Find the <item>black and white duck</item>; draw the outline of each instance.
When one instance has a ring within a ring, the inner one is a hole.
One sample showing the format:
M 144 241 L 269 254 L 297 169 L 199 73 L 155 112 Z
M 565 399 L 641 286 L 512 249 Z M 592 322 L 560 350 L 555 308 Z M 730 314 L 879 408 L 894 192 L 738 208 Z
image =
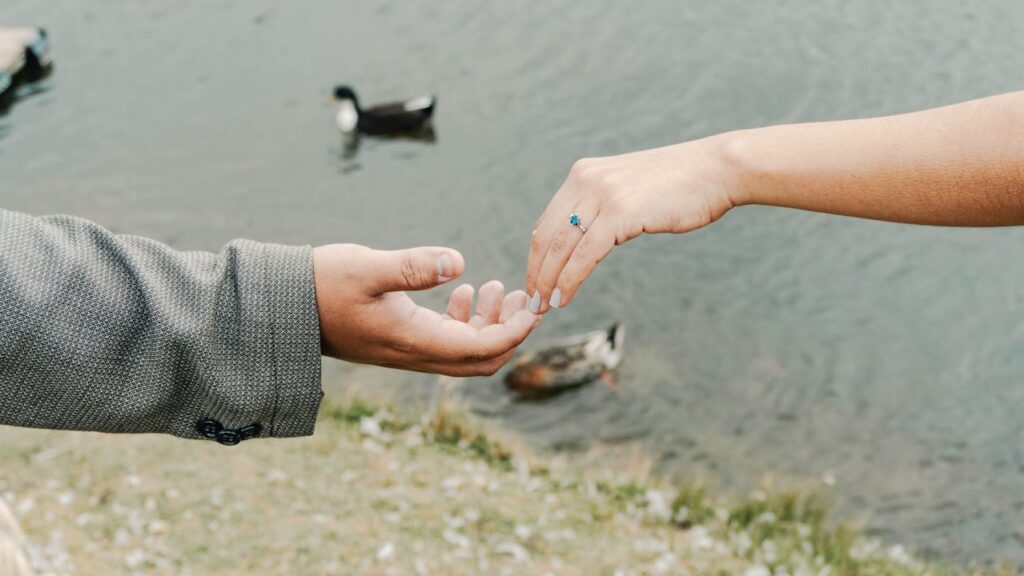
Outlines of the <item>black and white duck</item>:
M 16 85 L 22 82 L 33 82 L 45 76 L 52 66 L 48 37 L 44 29 L 36 27 L 6 28 L 0 26 L 0 97 L 12 93 Z
M 519 358 L 505 377 L 506 386 L 526 396 L 543 396 L 552 395 L 588 384 L 601 378 L 614 390 L 616 385 L 612 371 L 618 367 L 622 359 L 625 330 L 621 323 L 616 323 L 608 329 L 595 331 L 566 338 L 541 349 L 526 353 Z
M 355 92 L 350 86 L 340 85 L 335 88 L 334 97 L 338 104 L 338 110 L 335 118 L 337 126 L 343 134 L 392 135 L 399 135 L 419 132 L 427 129 L 430 125 L 437 98 L 431 95 L 418 97 L 404 101 L 378 105 L 362 108 Z
M 0 71 L 4 71 L 10 76 L 15 79 L 33 80 L 44 72 L 52 63 L 48 36 L 45 29 L 37 27 L 20 27 L 16 28 L 0 27 Z

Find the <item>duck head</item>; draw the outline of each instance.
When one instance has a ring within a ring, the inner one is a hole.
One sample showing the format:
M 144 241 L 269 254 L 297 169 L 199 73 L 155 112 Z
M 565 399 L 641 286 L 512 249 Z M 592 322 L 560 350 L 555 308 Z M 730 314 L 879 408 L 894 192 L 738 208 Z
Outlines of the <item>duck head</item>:
M 336 101 L 351 101 L 358 108 L 358 99 L 356 93 L 350 86 L 344 85 L 337 85 L 334 90 L 334 97 Z
M 339 129 L 344 133 L 354 133 L 358 125 L 359 109 L 358 99 L 354 91 L 351 87 L 344 85 L 338 85 L 334 91 L 334 98 L 339 104 L 339 108 L 336 117 L 336 122 Z
M 624 326 L 618 322 L 605 331 L 594 333 L 584 345 L 584 355 L 587 359 L 603 364 L 606 369 L 613 370 L 618 367 L 622 360 L 625 331 Z

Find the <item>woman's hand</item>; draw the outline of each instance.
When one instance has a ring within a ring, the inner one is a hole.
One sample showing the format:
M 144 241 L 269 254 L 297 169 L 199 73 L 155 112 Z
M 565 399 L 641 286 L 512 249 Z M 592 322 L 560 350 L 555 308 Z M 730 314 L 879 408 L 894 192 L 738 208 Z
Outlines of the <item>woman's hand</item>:
M 685 233 L 713 222 L 735 205 L 730 190 L 734 187 L 723 167 L 720 139 L 710 138 L 693 142 L 610 157 L 582 159 L 574 164 L 565 182 L 553 198 L 537 223 L 533 235 L 527 270 L 527 291 L 531 296 L 527 307 L 532 312 L 542 312 L 568 304 L 595 267 L 613 248 L 643 233 Z M 578 214 L 586 231 L 569 223 L 570 214 Z
M 474 289 L 469 285 L 461 285 L 452 293 L 446 315 L 416 305 L 404 291 L 429 289 L 452 280 L 463 274 L 464 262 L 459 252 L 446 248 L 417 248 L 395 251 L 380 251 L 353 244 L 338 244 L 318 247 L 313 251 L 314 279 L 320 322 L 322 347 L 325 354 L 349 361 L 456 376 L 490 375 L 496 372 L 512 355 L 517 347 L 540 322 L 540 317 L 525 310 L 528 296 L 521 290 L 505 295 L 501 282 L 490 281 L 480 289 L 476 312 L 472 313 Z

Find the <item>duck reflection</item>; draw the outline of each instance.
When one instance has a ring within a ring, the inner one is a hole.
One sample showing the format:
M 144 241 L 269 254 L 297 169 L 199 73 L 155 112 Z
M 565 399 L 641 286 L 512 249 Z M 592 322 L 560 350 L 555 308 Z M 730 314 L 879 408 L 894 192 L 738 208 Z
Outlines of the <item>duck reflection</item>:
M 345 160 L 354 160 L 359 152 L 364 140 L 400 142 L 400 141 L 420 143 L 430 145 L 436 144 L 438 140 L 437 132 L 434 126 L 430 125 L 415 132 L 400 134 L 367 136 L 358 132 L 342 133 L 341 158 Z

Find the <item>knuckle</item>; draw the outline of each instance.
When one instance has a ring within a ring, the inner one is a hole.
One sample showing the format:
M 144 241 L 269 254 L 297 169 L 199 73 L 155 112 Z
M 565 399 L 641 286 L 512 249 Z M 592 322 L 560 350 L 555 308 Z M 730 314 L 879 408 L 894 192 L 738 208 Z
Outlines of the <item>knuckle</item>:
M 594 166 L 594 159 L 592 158 L 585 157 L 576 160 L 571 167 L 570 173 L 577 175 L 579 175 L 588 171 Z
M 408 286 L 415 287 L 424 285 L 426 278 L 422 270 L 416 264 L 412 258 L 408 257 L 403 257 L 400 266 L 400 272 L 404 281 Z
M 559 278 L 558 285 L 561 295 L 563 305 L 568 303 L 572 296 L 578 283 L 578 279 L 586 268 L 590 266 L 593 260 L 588 261 L 574 258 L 565 268 Z
M 481 349 L 475 349 L 464 354 L 462 360 L 467 363 L 474 364 L 482 363 L 490 359 L 492 355 Z
M 531 251 L 538 251 L 542 249 L 544 244 L 545 239 L 542 235 L 538 233 L 533 235 L 531 241 Z
M 554 252 L 559 253 L 563 252 L 569 248 L 569 239 L 567 233 L 563 232 L 559 232 L 552 240 L 550 249 Z
M 697 218 L 700 224 L 703 225 L 709 224 L 717 220 L 720 215 L 716 215 L 709 202 L 705 199 L 699 203 L 695 210 L 697 214 Z
M 532 271 L 527 274 L 526 280 L 527 286 L 532 288 L 536 285 L 539 280 L 539 271 Z
M 569 179 L 576 182 L 588 184 L 593 182 L 594 179 L 598 177 L 599 172 L 598 167 L 600 162 L 595 158 L 583 158 L 576 161 L 570 170 Z
M 624 243 L 629 240 L 625 227 L 621 227 L 616 231 L 615 238 L 615 245 L 620 245 Z
M 398 353 L 404 355 L 409 355 L 414 353 L 418 347 L 415 339 L 404 331 L 401 332 L 392 336 L 387 343 L 389 348 Z
M 594 259 L 596 250 L 595 240 L 586 236 L 584 237 L 577 246 L 574 252 L 573 259 L 574 260 L 586 261 Z
M 623 191 L 628 190 L 630 186 L 630 182 L 615 172 L 606 172 L 594 181 L 592 185 L 595 191 L 601 198 L 606 200 L 611 198 L 618 197 Z
M 457 366 L 445 366 L 437 370 L 437 373 L 443 375 L 453 377 L 466 377 L 472 374 L 467 373 L 465 368 Z
M 623 214 L 627 211 L 628 207 L 626 200 L 621 195 L 612 195 L 603 202 L 602 211 L 606 211 L 614 215 L 619 215 Z
M 501 366 L 500 364 L 493 362 L 489 362 L 480 366 L 479 370 L 479 374 L 483 376 L 492 376 L 500 370 Z
M 617 230 L 615 237 L 615 245 L 620 245 L 638 236 L 643 228 L 626 225 L 622 225 Z

